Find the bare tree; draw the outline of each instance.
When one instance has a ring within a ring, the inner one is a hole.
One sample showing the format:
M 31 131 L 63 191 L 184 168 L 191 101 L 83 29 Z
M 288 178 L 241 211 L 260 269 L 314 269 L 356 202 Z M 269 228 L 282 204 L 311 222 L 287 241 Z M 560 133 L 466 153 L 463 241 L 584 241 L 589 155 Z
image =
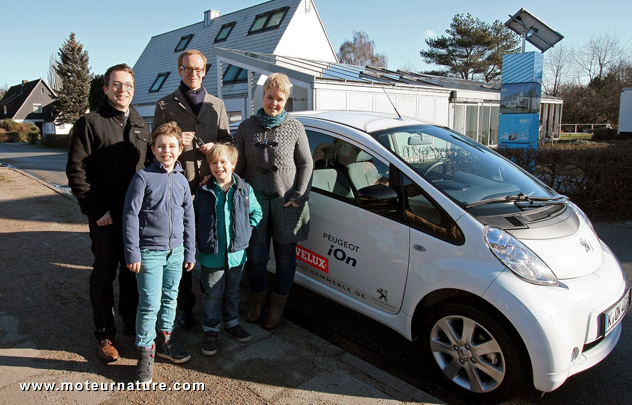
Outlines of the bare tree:
M 61 85 L 61 80 L 59 75 L 56 70 L 59 64 L 55 54 L 52 54 L 49 59 L 49 67 L 47 77 L 47 81 L 49 85 L 56 93 Z
M 352 41 L 346 40 L 340 47 L 338 58 L 341 63 L 351 64 L 361 66 L 370 66 L 380 68 L 387 68 L 387 55 L 375 53 L 375 42 L 369 38 L 368 34 L 362 31 L 354 31 Z
M 618 38 L 611 34 L 606 33 L 596 36 L 591 36 L 587 43 L 581 47 L 575 56 L 576 63 L 582 70 L 583 75 L 587 76 L 588 81 L 593 81 L 596 77 L 600 80 L 604 78 L 605 74 L 613 67 L 619 66 L 625 58 L 625 51 L 620 44 Z
M 0 99 L 2 99 L 3 98 L 5 93 L 8 91 L 9 87 L 7 83 L 3 84 L 5 85 L 0 85 Z
M 543 84 L 545 92 L 552 96 L 558 96 L 561 86 L 569 81 L 569 78 L 572 73 L 572 69 L 574 58 L 573 49 L 563 45 L 559 45 L 545 53 L 544 58 L 544 71 Z

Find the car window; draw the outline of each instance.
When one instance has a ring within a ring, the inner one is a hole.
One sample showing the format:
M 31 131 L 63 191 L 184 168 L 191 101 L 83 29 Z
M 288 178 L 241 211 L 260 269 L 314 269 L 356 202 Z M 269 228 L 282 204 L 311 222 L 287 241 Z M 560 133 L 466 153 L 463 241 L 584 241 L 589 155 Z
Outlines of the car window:
M 405 202 L 405 208 L 404 212 L 405 220 L 411 224 L 411 226 L 423 232 L 431 234 L 449 242 L 459 244 L 463 243 L 464 237 L 462 232 L 453 219 L 433 201 L 429 199 L 419 186 L 406 176 L 403 176 L 403 186 Z
M 395 156 L 403 161 L 436 187 L 465 207 L 472 203 L 502 197 L 522 194 L 528 196 L 544 198 L 552 197 L 555 193 L 517 167 L 488 149 L 468 138 L 446 129 L 430 125 L 416 125 L 389 129 L 373 134 L 379 142 L 393 152 Z
M 365 187 L 376 184 L 388 184 L 388 166 L 383 163 L 361 148 L 340 139 L 314 131 L 307 131 L 310 147 L 312 153 L 314 170 L 312 181 L 312 188 L 332 194 L 344 200 L 355 201 L 357 191 Z

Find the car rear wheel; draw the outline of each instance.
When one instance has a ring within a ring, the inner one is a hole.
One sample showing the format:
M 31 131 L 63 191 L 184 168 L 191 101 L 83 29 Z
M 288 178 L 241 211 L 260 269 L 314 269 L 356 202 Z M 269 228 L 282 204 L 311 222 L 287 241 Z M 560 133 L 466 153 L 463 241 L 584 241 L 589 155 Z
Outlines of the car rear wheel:
M 424 323 L 422 339 L 425 353 L 430 357 L 446 379 L 462 393 L 474 400 L 487 401 L 501 401 L 522 391 L 530 382 L 530 366 L 524 349 L 517 334 L 489 311 L 470 304 L 460 303 L 451 303 L 432 309 L 433 314 Z

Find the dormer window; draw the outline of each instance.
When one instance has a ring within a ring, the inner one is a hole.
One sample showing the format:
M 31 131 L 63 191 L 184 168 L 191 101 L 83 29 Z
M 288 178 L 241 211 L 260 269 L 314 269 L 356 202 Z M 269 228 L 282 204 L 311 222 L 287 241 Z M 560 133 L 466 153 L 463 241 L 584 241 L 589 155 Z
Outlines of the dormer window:
M 252 25 L 249 30 L 248 35 L 264 31 L 275 29 L 279 27 L 289 8 L 288 6 L 284 8 L 275 10 L 261 14 L 257 15 Z
M 248 77 L 248 73 L 247 69 L 244 69 L 234 65 L 228 65 L 222 79 L 223 84 L 230 84 L 243 83 L 247 82 Z
M 221 42 L 226 40 L 230 34 L 236 23 L 235 22 L 232 22 L 222 25 L 216 37 L 215 38 L 214 43 Z
M 161 88 L 165 82 L 170 73 L 171 72 L 165 72 L 163 73 L 159 73 L 158 75 L 151 86 L 149 90 L 149 93 L 159 92 Z
M 179 42 L 174 50 L 174 52 L 181 52 L 185 50 L 190 42 L 193 36 L 193 34 L 188 34 L 190 35 L 182 36 Z

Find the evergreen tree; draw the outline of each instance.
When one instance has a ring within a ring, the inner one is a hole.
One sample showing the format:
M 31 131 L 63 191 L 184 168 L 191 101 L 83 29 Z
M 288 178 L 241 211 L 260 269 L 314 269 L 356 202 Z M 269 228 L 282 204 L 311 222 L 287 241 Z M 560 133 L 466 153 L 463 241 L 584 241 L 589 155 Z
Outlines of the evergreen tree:
M 104 85 L 104 75 L 95 75 L 90 82 L 89 103 L 90 110 L 94 111 L 100 107 L 104 97 L 103 87 Z
M 69 37 L 58 51 L 59 63 L 55 66 L 55 70 L 59 76 L 61 82 L 61 86 L 58 90 L 55 111 L 57 115 L 56 119 L 57 123 L 74 123 L 85 113 L 89 106 L 89 92 L 91 76 L 88 63 L 89 59 L 88 52 L 83 50 L 83 45 L 76 41 L 74 32 Z
M 469 15 L 458 14 L 453 17 L 450 28 L 446 30 L 447 36 L 425 39 L 426 43 L 430 49 L 426 51 L 421 51 L 420 55 L 426 62 L 447 67 L 450 75 L 468 80 L 481 79 L 488 82 L 494 80 L 500 75 L 503 54 L 518 52 L 519 40 L 500 21 L 496 21 L 491 25 Z

